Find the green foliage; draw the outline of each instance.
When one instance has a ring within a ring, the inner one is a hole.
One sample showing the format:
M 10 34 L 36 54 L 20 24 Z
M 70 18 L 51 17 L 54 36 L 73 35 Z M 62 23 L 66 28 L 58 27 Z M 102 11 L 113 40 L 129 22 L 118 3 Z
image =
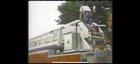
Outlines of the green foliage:
M 106 22 L 107 16 L 106 15 L 107 13 L 105 9 L 108 7 L 112 9 L 112 2 L 110 1 L 67 1 L 66 3 L 62 3 L 61 6 L 58 7 L 58 9 L 61 13 L 62 14 L 58 17 L 61 19 L 56 21 L 60 24 L 65 24 L 73 21 L 79 19 L 79 10 L 81 6 L 82 5 L 86 3 L 87 3 L 90 8 L 91 8 L 91 9 L 93 13 L 93 6 L 96 6 L 96 10 L 95 8 L 96 12 L 94 14 L 95 19 L 96 19 L 98 24 L 105 24 Z
M 59 24 L 65 24 L 75 20 L 78 19 L 79 15 L 79 12 L 80 6 L 77 2 L 73 1 L 69 1 L 65 3 L 63 3 L 60 7 L 59 5 L 58 9 L 61 13 L 62 15 L 59 16 L 60 20 L 61 19 Z

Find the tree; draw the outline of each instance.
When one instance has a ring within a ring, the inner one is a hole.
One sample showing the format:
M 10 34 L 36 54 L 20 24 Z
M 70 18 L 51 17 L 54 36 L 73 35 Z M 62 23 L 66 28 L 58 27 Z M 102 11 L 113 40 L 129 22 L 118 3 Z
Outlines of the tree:
M 91 9 L 94 14 L 93 16 L 96 18 L 92 18 L 96 20 L 97 24 L 105 24 L 106 22 L 106 8 L 108 8 L 112 9 L 112 2 L 110 1 L 93 1 L 89 0 L 91 1 L 67 1 L 66 3 L 62 3 L 61 6 L 58 6 L 58 9 L 61 13 L 62 14 L 58 17 L 61 19 L 56 21 L 60 24 L 65 24 L 73 21 L 78 19 L 79 17 L 79 10 L 82 4 L 87 3 L 88 5 Z M 93 12 L 93 6 L 97 7 L 95 8 L 96 12 Z
M 56 21 L 60 23 L 58 24 L 65 24 L 75 20 L 78 19 L 79 15 L 79 10 L 80 6 L 78 2 L 79 1 L 67 1 L 66 3 L 62 3 L 61 6 L 58 6 L 58 9 L 61 13 L 62 14 L 58 17 L 61 19 Z
M 109 8 L 112 9 L 112 2 L 110 1 L 94 1 L 94 6 L 96 6 L 96 10 L 95 15 L 97 20 L 98 18 L 98 22 L 97 23 L 101 24 L 105 24 L 106 23 L 107 15 L 106 17 L 107 13 L 107 10 L 105 9 Z

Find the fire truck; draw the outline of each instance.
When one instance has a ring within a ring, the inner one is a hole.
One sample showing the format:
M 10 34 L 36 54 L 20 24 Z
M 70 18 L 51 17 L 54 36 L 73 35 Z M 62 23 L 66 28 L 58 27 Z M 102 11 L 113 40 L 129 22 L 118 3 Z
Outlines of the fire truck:
M 93 23 L 90 25 L 89 25 L 84 22 L 80 20 L 76 20 L 74 21 L 64 25 L 62 25 L 56 29 L 41 35 L 31 39 L 29 39 L 29 44 L 28 55 L 29 63 L 68 63 L 68 62 L 72 63 L 78 62 L 83 63 L 81 62 L 88 63 L 94 63 L 94 48 L 98 46 L 99 42 L 103 42 L 104 40 L 104 34 L 100 27 L 100 26 L 95 23 Z M 92 30 L 90 29 L 91 27 L 92 29 Z

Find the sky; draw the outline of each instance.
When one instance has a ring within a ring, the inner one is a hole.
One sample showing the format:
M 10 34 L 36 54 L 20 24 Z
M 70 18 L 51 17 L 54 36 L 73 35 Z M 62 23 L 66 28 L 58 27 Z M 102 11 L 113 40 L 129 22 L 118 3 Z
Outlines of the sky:
M 28 32 L 29 36 L 29 39 L 33 38 L 40 35 L 48 32 L 54 29 L 56 29 L 60 26 L 58 26 L 56 21 L 55 20 L 59 19 L 58 15 L 59 17 L 61 13 L 57 10 L 58 6 L 62 4 L 60 3 L 64 3 L 66 1 L 28 1 L 28 9 L 29 15 L 28 13 L 29 21 L 28 19 L 29 25 L 29 34 Z

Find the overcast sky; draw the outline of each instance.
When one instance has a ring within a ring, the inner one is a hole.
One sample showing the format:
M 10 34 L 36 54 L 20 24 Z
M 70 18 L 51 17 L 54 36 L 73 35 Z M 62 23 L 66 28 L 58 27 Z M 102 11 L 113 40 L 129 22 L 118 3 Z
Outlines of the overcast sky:
M 28 14 L 29 18 L 29 34 L 28 32 L 29 36 L 29 40 L 30 39 L 37 36 L 45 33 L 57 28 L 58 27 L 56 21 L 54 21 L 60 17 L 57 17 L 61 14 L 57 9 L 59 4 L 60 6 L 62 2 L 63 3 L 66 1 L 30 1 L 28 3 L 30 4 L 28 6 L 29 10 L 29 16 Z

